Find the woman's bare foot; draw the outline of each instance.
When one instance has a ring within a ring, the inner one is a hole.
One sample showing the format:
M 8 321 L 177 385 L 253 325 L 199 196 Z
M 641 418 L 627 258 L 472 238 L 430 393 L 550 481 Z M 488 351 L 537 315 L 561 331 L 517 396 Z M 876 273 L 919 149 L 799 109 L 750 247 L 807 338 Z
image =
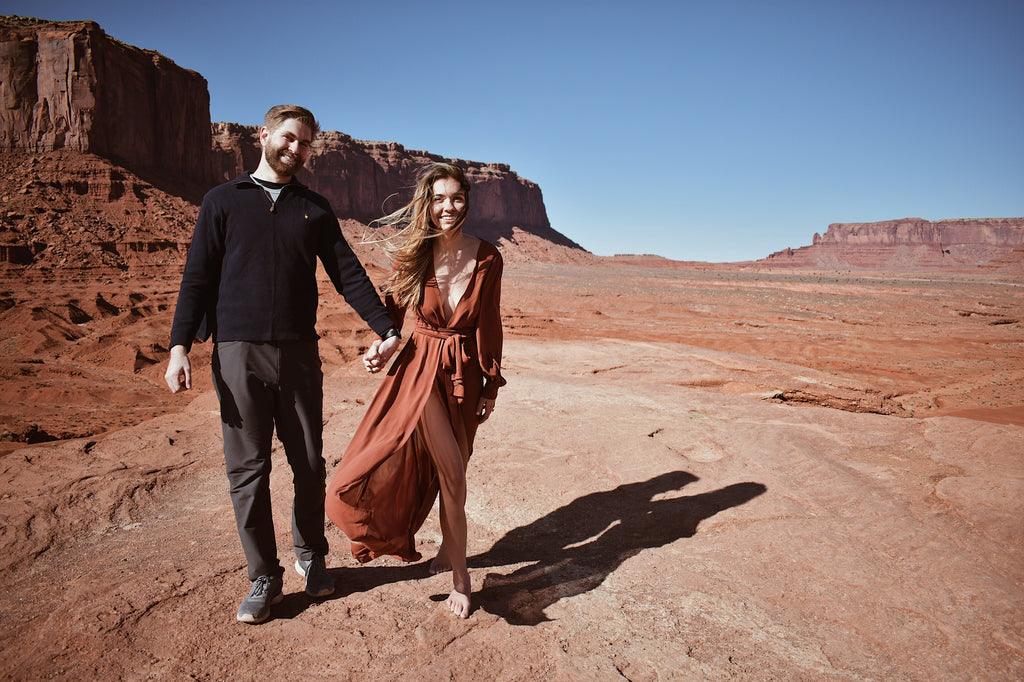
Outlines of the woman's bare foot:
M 466 619 L 471 611 L 471 599 L 469 594 L 465 594 L 457 590 L 453 590 L 448 598 L 446 603 L 453 614 L 460 618 Z
M 472 610 L 471 603 L 471 582 L 467 571 L 462 575 L 456 574 L 453 578 L 454 589 L 447 600 L 447 604 L 452 613 L 460 618 L 467 618 Z
M 450 571 L 452 570 L 451 562 L 448 558 L 446 549 L 443 542 L 437 554 L 432 561 L 429 568 L 430 575 L 434 575 Z

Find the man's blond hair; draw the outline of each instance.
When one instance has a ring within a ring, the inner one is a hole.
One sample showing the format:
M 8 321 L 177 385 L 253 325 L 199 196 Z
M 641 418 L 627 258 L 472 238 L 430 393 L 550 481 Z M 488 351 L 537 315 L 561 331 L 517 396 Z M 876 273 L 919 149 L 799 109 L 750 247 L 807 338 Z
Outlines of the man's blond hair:
M 307 109 L 301 106 L 284 104 L 272 107 L 266 114 L 264 120 L 264 125 L 268 131 L 272 132 L 288 119 L 295 119 L 310 128 L 314 139 L 320 131 L 319 124 L 312 113 Z

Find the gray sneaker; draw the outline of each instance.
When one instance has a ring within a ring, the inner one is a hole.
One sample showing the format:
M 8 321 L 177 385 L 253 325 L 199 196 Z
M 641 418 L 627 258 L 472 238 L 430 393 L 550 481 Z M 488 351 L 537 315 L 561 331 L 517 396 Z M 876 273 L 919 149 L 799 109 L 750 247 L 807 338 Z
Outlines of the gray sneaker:
M 333 579 L 327 571 L 324 555 L 314 555 L 311 560 L 296 559 L 295 570 L 302 576 L 306 578 L 305 592 L 309 595 L 315 597 L 324 597 L 334 593 L 335 587 Z
M 282 601 L 283 597 L 282 589 L 283 583 L 281 576 L 260 576 L 253 583 L 250 592 L 239 608 L 236 616 L 238 621 L 253 624 L 257 624 L 266 620 L 270 616 L 271 606 Z

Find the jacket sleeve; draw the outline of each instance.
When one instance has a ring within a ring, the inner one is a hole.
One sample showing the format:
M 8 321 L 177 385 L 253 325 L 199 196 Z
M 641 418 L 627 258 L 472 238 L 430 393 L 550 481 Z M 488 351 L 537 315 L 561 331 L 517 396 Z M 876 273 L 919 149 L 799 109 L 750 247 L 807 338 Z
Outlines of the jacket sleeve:
M 171 346 L 182 345 L 189 351 L 202 324 L 206 332 L 204 339 L 212 333 L 216 323 L 214 318 L 224 250 L 224 224 L 223 213 L 217 207 L 217 203 L 207 196 L 202 204 L 188 254 L 177 301 L 170 339 Z
M 333 226 L 326 230 L 319 255 L 327 273 L 336 289 L 345 299 L 348 304 L 368 325 L 374 331 L 381 337 L 393 326 L 392 319 L 358 258 L 342 235 L 337 219 L 332 217 Z
M 499 251 L 494 247 L 492 257 L 489 261 L 485 272 L 480 298 L 480 310 L 476 331 L 479 360 L 485 381 L 482 391 L 482 397 L 490 399 L 496 398 L 498 389 L 507 383 L 501 374 L 501 364 L 503 337 L 500 308 L 501 281 L 503 270 L 503 261 Z

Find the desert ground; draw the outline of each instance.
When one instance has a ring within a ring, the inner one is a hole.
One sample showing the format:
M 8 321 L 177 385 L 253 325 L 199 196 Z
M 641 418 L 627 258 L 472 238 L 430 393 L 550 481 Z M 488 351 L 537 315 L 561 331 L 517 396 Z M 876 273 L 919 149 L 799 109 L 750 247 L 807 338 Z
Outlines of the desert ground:
M 737 267 L 659 267 L 597 259 L 588 263 L 509 262 L 503 291 L 506 378 L 494 416 L 481 429 L 469 471 L 470 561 L 476 607 L 468 620 L 454 619 L 443 606 L 451 577 L 428 575 L 427 565 L 441 538 L 435 511 L 419 535 L 423 563 L 355 563 L 339 530 L 327 528 L 337 595 L 320 601 L 305 596 L 290 550 L 290 475 L 281 450 L 275 450 L 274 500 L 286 595 L 269 622 L 253 627 L 234 620 L 248 586 L 223 474 L 217 405 L 208 374 L 209 343 L 195 346 L 196 387 L 172 397 L 162 379 L 177 282 L 175 268 L 143 278 L 130 271 L 7 268 L 2 275 L 0 443 L 0 676 L 6 679 L 622 680 L 1007 680 L 1024 678 L 1024 275 L 1020 268 L 963 272 L 778 271 Z M 321 314 L 328 476 L 333 471 L 377 381 L 358 362 L 370 336 L 338 296 L 324 287 Z

